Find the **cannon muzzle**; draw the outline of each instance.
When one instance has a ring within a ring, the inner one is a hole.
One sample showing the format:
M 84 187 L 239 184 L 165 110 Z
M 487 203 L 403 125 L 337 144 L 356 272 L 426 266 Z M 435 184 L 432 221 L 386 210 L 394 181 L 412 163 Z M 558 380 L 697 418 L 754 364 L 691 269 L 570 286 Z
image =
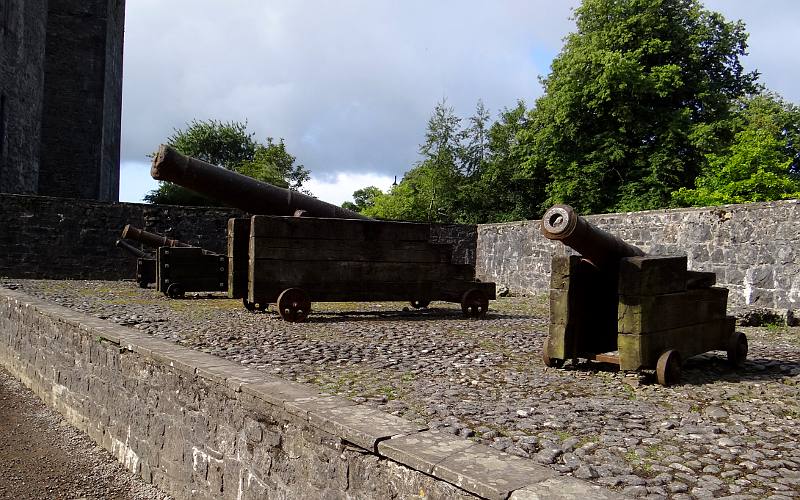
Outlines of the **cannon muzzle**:
M 182 154 L 170 146 L 161 145 L 152 162 L 151 175 L 156 180 L 169 181 L 198 193 L 254 215 L 277 215 L 290 216 L 299 210 L 312 217 L 321 217 L 351 219 L 370 219 L 365 216 L 292 190 L 281 188 Z
M 165 236 L 143 230 L 127 224 L 123 229 L 121 236 L 123 238 L 133 240 L 153 248 L 164 247 L 162 246 L 173 247 L 189 247 L 193 246 L 175 239 L 170 239 Z
M 115 243 L 116 246 L 124 250 L 130 254 L 138 258 L 146 258 L 147 254 L 140 249 L 121 239 L 117 239 Z
M 601 268 L 615 264 L 619 260 L 625 257 L 641 256 L 646 254 L 641 249 L 625 242 L 618 237 L 602 230 L 591 224 L 584 218 L 575 213 L 574 209 L 567 205 L 555 205 L 546 211 L 542 219 L 541 231 L 546 238 L 559 241 L 575 250 L 596 266 Z

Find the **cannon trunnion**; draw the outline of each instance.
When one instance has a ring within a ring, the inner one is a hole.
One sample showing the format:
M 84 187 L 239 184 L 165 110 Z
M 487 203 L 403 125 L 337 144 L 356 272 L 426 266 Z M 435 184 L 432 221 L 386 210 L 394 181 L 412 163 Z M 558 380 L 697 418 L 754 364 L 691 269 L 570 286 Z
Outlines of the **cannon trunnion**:
M 679 382 L 682 362 L 689 357 L 714 350 L 726 351 L 732 365 L 740 365 L 747 356 L 747 338 L 735 329 L 735 318 L 726 315 L 728 289 L 716 286 L 714 273 L 688 271 L 686 256 L 652 256 L 593 225 L 565 205 L 557 205 L 546 212 L 542 221 L 542 234 L 549 239 L 560 241 L 582 255 L 556 256 L 552 259 L 549 336 L 543 350 L 543 359 L 546 366 L 561 367 L 566 360 L 580 358 L 616 364 L 623 370 L 655 369 L 658 382 L 667 386 Z

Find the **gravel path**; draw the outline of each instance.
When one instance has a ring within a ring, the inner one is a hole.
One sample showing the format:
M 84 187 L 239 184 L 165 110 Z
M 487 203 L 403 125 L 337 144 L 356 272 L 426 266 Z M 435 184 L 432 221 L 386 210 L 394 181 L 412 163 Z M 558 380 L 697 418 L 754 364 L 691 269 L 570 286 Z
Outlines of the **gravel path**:
M 85 435 L 70 426 L 61 415 L 43 404 L 32 392 L 23 386 L 6 371 L 0 368 L 0 499 L 77 499 L 166 500 L 171 498 L 123 468 L 108 452 L 96 445 Z
M 285 324 L 275 313 L 249 314 L 238 301 L 217 298 L 170 300 L 153 290 L 143 290 L 128 282 L 5 280 L 4 284 L 73 309 L 297 381 L 314 384 L 327 391 L 544 464 L 560 472 L 601 484 L 634 496 L 677 499 L 718 497 L 783 499 L 800 497 L 800 328 L 741 328 L 751 341 L 749 359 L 740 371 L 729 368 L 722 353 L 711 353 L 691 359 L 684 366 L 683 385 L 667 388 L 656 385 L 652 373 L 624 374 L 611 367 L 583 363 L 561 369 L 544 368 L 540 355 L 547 328 L 546 297 L 502 299 L 491 303 L 488 320 L 464 320 L 457 304 L 434 303 L 431 309 L 409 312 L 399 303 L 315 304 L 308 324 Z

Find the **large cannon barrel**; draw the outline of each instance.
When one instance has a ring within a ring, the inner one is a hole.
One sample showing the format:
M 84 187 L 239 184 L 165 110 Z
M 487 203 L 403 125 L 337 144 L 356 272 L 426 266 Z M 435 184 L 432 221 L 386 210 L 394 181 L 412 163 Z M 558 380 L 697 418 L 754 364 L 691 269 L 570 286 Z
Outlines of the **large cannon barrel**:
M 575 250 L 599 268 L 612 265 L 621 258 L 646 255 L 644 251 L 637 247 L 627 243 L 618 237 L 602 230 L 591 224 L 584 218 L 575 213 L 574 209 L 567 205 L 555 205 L 546 211 L 542 219 L 541 231 L 546 238 L 559 241 Z
M 307 216 L 351 219 L 370 219 L 360 214 L 319 200 L 299 192 L 274 186 L 200 160 L 183 155 L 170 146 L 162 145 L 152 161 L 151 176 L 157 180 L 169 181 L 198 193 L 254 215 L 293 215 L 298 211 L 305 211 Z
M 149 232 L 127 224 L 123 229 L 121 236 L 123 238 L 133 240 L 153 248 L 164 247 L 188 247 L 193 246 L 175 239 L 171 239 L 159 234 Z
M 117 239 L 115 243 L 116 246 L 124 250 L 130 254 L 138 258 L 144 258 L 148 255 L 143 251 L 127 242 L 121 239 Z

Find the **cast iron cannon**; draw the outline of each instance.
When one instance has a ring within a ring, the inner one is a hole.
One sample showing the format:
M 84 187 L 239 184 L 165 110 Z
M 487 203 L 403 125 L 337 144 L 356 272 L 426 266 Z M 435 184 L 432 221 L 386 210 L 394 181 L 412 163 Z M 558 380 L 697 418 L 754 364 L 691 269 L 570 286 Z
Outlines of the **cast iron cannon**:
M 165 236 L 143 230 L 127 224 L 122 231 L 122 237 L 156 248 L 156 259 L 140 258 L 137 262 L 137 276 L 140 286 L 147 287 L 141 283 L 145 278 L 140 276 L 140 270 L 150 273 L 148 265 L 153 267 L 151 274 L 147 274 L 146 279 L 156 283 L 156 288 L 171 298 L 182 298 L 186 292 L 219 291 L 227 291 L 228 260 L 226 256 L 184 243 L 176 239 L 170 239 Z
M 145 288 L 151 283 L 156 283 L 156 259 L 145 252 L 122 239 L 117 239 L 115 245 L 136 258 L 136 281 L 140 288 Z
M 559 241 L 577 251 L 584 258 L 600 268 L 616 264 L 621 258 L 646 255 L 644 251 L 637 247 L 629 244 L 614 235 L 601 230 L 576 213 L 573 208 L 567 205 L 555 205 L 546 211 L 542 219 L 542 233 L 547 239 Z
M 178 240 L 167 238 L 166 236 L 146 231 L 128 224 L 122 229 L 121 238 L 133 240 L 153 248 L 166 247 L 190 247 L 193 246 Z
M 246 309 L 264 311 L 271 302 L 277 304 L 280 315 L 287 321 L 306 321 L 313 301 L 382 301 L 409 300 L 415 308 L 425 307 L 433 300 L 460 302 L 465 315 L 478 318 L 486 315 L 489 300 L 495 299 L 495 284 L 476 281 L 474 266 L 453 262 L 453 247 L 432 242 L 432 225 L 373 220 L 360 214 L 294 191 L 277 187 L 181 154 L 171 147 L 162 145 L 153 160 L 151 174 L 154 179 L 168 181 L 252 214 L 252 218 L 230 219 L 228 226 L 228 296 L 242 299 Z
M 550 315 L 549 336 L 542 353 L 546 366 L 560 367 L 566 359 L 585 359 L 617 364 L 623 370 L 655 369 L 658 382 L 668 386 L 679 381 L 682 359 L 713 350 L 726 350 L 729 361 L 737 367 L 745 360 L 748 348 L 745 335 L 735 331 L 735 318 L 726 316 L 728 289 L 714 286 L 715 273 L 687 271 L 687 256 L 654 256 L 593 225 L 566 205 L 555 205 L 543 215 L 541 230 L 545 238 L 560 241 L 582 255 L 553 257 L 550 290 Z
M 161 145 L 152 162 L 151 175 L 155 180 L 169 181 L 216 200 L 254 215 L 268 215 L 287 216 L 298 215 L 346 219 L 370 219 L 360 214 L 322 201 L 299 192 L 278 187 L 200 160 L 183 155 L 170 146 Z
M 132 245 L 123 239 L 116 239 L 115 246 L 122 249 L 131 255 L 138 258 L 143 258 L 148 257 L 148 254 Z

